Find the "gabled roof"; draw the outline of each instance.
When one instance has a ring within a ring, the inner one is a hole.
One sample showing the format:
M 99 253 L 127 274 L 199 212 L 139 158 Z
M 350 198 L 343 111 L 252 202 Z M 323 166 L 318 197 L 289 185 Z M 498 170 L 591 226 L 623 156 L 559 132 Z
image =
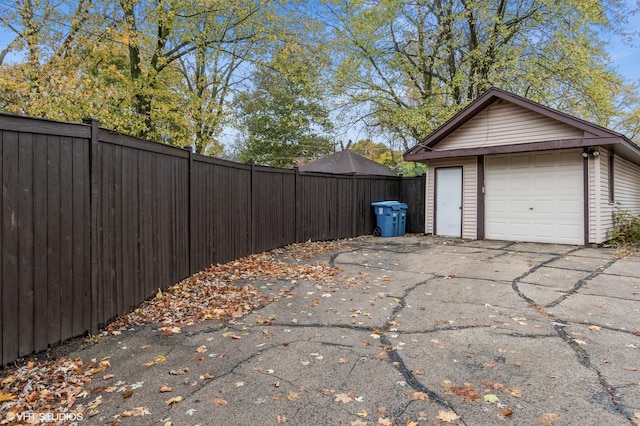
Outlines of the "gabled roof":
M 625 145 L 614 149 L 622 157 L 639 157 L 630 161 L 633 161 L 640 164 L 640 148 L 621 134 L 581 119 L 545 106 L 501 89 L 492 87 L 416 145 L 404 153 L 404 160 L 409 161 L 422 161 L 435 158 L 453 157 L 467 155 L 481 155 L 493 153 L 521 152 L 548 149 L 556 149 L 582 147 L 600 145 Z M 542 141 L 538 143 L 517 144 L 491 148 L 492 147 L 472 148 L 463 150 L 437 151 L 434 147 L 441 141 L 495 102 L 503 100 L 584 131 L 584 138 L 556 141 Z
M 396 176 L 395 172 L 387 167 L 353 152 L 349 150 L 344 150 L 326 156 L 304 165 L 300 166 L 299 170 L 305 172 L 318 172 L 338 174 L 354 174 L 373 175 Z

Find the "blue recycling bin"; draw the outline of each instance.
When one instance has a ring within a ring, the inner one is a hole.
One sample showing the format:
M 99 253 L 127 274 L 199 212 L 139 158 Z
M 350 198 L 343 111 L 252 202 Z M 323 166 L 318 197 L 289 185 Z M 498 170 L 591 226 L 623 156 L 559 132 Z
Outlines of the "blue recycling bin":
M 382 201 L 372 203 L 376 217 L 376 227 L 374 231 L 374 235 L 385 237 L 392 237 L 397 236 L 398 229 L 399 209 L 399 201 Z
M 396 235 L 401 236 L 405 234 L 407 212 L 408 208 L 407 204 L 403 203 L 398 203 L 397 207 L 398 209 L 398 217 L 396 227 Z

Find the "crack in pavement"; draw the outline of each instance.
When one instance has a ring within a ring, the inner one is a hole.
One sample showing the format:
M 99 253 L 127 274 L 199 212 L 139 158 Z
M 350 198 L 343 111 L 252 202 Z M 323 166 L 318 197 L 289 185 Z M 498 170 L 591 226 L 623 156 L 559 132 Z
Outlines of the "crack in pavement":
M 539 314 L 553 321 L 552 325 L 556 331 L 557 335 L 574 351 L 576 358 L 580 364 L 592 371 L 597 375 L 599 383 L 609 396 L 613 408 L 632 422 L 633 420 L 633 415 L 625 406 L 622 400 L 616 394 L 616 389 L 607 379 L 602 371 L 596 367 L 591 363 L 588 351 L 569 334 L 564 328 L 572 323 L 548 312 L 546 308 L 551 308 L 557 306 L 567 299 L 572 295 L 576 294 L 586 283 L 599 275 L 617 261 L 615 258 L 609 261 L 604 265 L 593 271 L 586 277 L 577 281 L 568 291 L 552 302 L 545 305 L 541 305 L 527 296 L 520 290 L 518 285 L 522 279 L 530 275 L 542 267 L 580 249 L 576 248 L 564 254 L 555 256 L 530 268 L 529 270 L 512 281 L 512 288 L 518 296 L 529 303 L 529 306 Z

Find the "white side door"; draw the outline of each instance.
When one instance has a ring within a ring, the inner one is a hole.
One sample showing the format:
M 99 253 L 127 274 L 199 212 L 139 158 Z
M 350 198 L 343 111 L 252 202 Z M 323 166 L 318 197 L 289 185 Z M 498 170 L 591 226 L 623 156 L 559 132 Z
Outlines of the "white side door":
M 461 237 L 462 229 L 462 167 L 435 168 L 435 234 L 443 236 Z

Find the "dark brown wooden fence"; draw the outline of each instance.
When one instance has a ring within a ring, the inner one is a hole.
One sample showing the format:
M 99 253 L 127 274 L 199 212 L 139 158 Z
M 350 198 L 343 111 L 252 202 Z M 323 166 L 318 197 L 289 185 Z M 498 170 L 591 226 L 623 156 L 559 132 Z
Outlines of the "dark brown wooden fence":
M 409 205 L 407 232 L 421 232 L 424 228 L 424 179 L 346 175 L 307 174 L 292 170 L 237 164 L 99 129 L 97 121 L 75 124 L 0 114 L 1 176 L 0 280 L 0 364 L 5 364 L 69 338 L 97 331 L 114 317 L 129 312 L 149 296 L 208 266 L 292 243 L 309 240 L 328 240 L 370 234 L 376 224 L 370 202 L 399 199 Z

